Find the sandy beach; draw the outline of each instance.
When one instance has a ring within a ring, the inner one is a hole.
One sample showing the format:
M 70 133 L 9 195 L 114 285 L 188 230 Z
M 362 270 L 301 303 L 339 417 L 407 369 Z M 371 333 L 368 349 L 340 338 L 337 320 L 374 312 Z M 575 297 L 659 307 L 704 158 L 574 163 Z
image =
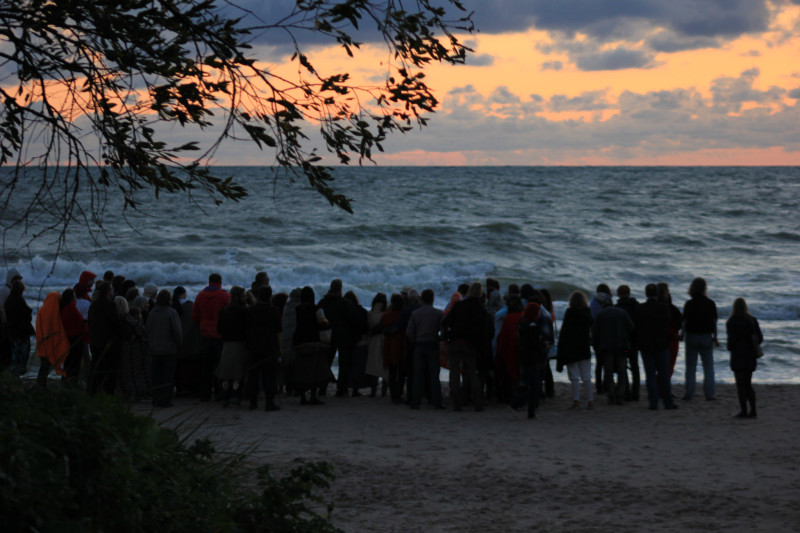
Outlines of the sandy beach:
M 326 496 L 334 503 L 333 522 L 346 531 L 677 531 L 799 531 L 800 523 L 800 386 L 755 384 L 759 419 L 733 419 L 738 407 L 734 386 L 718 384 L 717 401 L 679 401 L 679 411 L 648 411 L 646 400 L 615 407 L 599 397 L 593 410 L 569 411 L 568 385 L 556 383 L 556 397 L 541 406 L 534 421 L 492 402 L 484 412 L 435 411 L 425 404 L 418 412 L 390 402 L 389 398 L 328 398 L 325 407 L 301 406 L 297 398 L 278 397 L 281 411 L 269 413 L 200 402 L 195 398 L 177 398 L 174 407 L 151 413 L 166 426 L 197 429 L 197 434 L 210 436 L 220 449 L 254 446 L 254 459 L 271 465 L 278 473 L 297 458 L 332 462 L 337 479 Z M 150 414 L 147 404 L 136 404 L 135 411 Z M 673 393 L 680 398 L 684 390 L 677 384 Z

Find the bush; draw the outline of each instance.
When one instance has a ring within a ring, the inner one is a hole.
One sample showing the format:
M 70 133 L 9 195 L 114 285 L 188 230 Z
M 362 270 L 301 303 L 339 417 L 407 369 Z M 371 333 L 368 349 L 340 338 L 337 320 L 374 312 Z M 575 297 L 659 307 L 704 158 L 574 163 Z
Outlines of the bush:
M 191 532 L 204 531 L 315 532 L 338 531 L 327 519 L 332 509 L 315 491 L 328 487 L 333 478 L 331 466 L 325 463 L 299 462 L 287 477 L 274 478 L 267 467 L 254 469 L 246 463 L 247 454 L 219 455 L 208 440 L 198 440 L 189 446 L 172 431 L 159 427 L 151 418 L 135 415 L 113 397 L 90 397 L 81 390 L 67 387 L 56 390 L 27 388 L 7 373 L 0 376 L 0 527 L 4 531 L 109 531 L 113 532 L 140 531 Z

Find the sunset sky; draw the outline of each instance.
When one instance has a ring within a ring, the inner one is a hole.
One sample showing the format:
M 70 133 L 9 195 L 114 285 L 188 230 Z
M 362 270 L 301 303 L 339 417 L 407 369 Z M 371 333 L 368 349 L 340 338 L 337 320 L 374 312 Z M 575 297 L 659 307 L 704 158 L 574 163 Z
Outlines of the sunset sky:
M 380 164 L 440 165 L 800 165 L 800 0 L 465 0 L 479 32 L 463 38 L 476 51 L 465 66 L 434 66 L 426 69 L 428 83 L 442 103 L 426 129 L 390 138 L 377 160 Z M 385 73 L 386 48 L 365 45 L 354 60 L 334 48 L 303 41 L 311 61 L 329 74 L 338 70 L 350 72 L 358 79 L 373 80 Z M 287 64 L 285 33 L 266 34 L 261 36 L 254 54 L 280 70 Z M 265 164 L 251 150 L 231 148 L 217 154 L 217 163 Z M 246 3 L 265 20 L 273 20 L 288 3 L 284 1 Z

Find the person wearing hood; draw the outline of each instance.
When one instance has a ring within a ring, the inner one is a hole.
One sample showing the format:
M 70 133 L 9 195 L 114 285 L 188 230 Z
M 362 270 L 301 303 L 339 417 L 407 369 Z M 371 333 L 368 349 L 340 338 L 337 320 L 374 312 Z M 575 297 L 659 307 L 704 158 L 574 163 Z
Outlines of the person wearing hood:
M 10 294 L 12 283 L 17 280 L 22 280 L 22 276 L 17 269 L 12 268 L 7 271 L 6 282 L 0 289 L 0 370 L 7 368 L 11 365 L 12 351 L 11 343 L 6 333 L 6 318 L 4 308 L 5 303 Z
M 612 302 L 612 297 L 610 287 L 604 283 L 599 283 L 596 288 L 596 294 L 589 304 L 589 308 L 593 319 L 607 304 L 607 302 Z M 603 362 L 599 353 L 595 352 L 595 382 L 596 392 L 598 395 L 604 392 Z
M 35 331 L 37 340 L 36 345 L 37 354 L 41 360 L 37 381 L 40 386 L 46 387 L 48 374 L 52 366 L 58 374 L 64 376 L 63 364 L 69 355 L 70 345 L 68 337 L 62 321 L 60 310 L 60 303 L 61 295 L 57 292 L 51 292 L 46 297 L 37 314 Z
M 217 325 L 221 310 L 228 305 L 231 296 L 222 287 L 222 278 L 220 274 L 212 273 L 209 277 L 209 284 L 198 295 L 192 307 L 192 320 L 199 327 L 202 347 L 202 357 L 200 381 L 200 401 L 210 401 L 215 387 L 214 373 L 221 357 L 223 345 L 222 337 L 217 329 Z
M 531 419 L 535 418 L 535 412 L 538 407 L 540 395 L 541 374 L 547 361 L 547 346 L 539 326 L 541 307 L 539 303 L 529 302 L 526 306 L 517 326 L 518 334 L 518 359 L 523 383 L 528 387 L 525 395 L 519 394 L 511 404 L 511 408 L 516 410 L 527 404 L 527 417 Z
M 6 299 L 3 307 L 6 319 L 6 332 L 11 348 L 11 372 L 19 378 L 27 372 L 27 365 L 31 347 L 30 339 L 35 333 L 32 323 L 32 310 L 24 299 L 25 285 L 19 278 L 12 282 L 10 293 Z

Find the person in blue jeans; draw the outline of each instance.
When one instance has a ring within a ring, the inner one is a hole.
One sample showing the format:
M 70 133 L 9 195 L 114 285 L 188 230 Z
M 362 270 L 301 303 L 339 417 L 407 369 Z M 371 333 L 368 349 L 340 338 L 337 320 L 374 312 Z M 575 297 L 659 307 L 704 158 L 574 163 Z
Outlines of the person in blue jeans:
M 650 410 L 658 410 L 659 398 L 663 400 L 664 408 L 668 410 L 678 409 L 672 400 L 670 377 L 669 329 L 670 311 L 667 305 L 657 299 L 657 285 L 649 284 L 645 287 L 646 302 L 637 306 L 634 319 L 637 344 L 641 354 L 645 369 L 646 379 L 646 385 Z
M 715 400 L 715 379 L 713 354 L 715 345 L 719 346 L 717 335 L 717 309 L 714 301 L 706 297 L 707 285 L 705 279 L 701 277 L 697 277 L 692 281 L 688 292 L 691 298 L 685 303 L 683 311 L 683 326 L 686 362 L 684 400 L 691 400 L 695 394 L 696 382 L 696 371 L 698 356 L 700 356 L 703 368 L 703 389 L 706 400 Z

